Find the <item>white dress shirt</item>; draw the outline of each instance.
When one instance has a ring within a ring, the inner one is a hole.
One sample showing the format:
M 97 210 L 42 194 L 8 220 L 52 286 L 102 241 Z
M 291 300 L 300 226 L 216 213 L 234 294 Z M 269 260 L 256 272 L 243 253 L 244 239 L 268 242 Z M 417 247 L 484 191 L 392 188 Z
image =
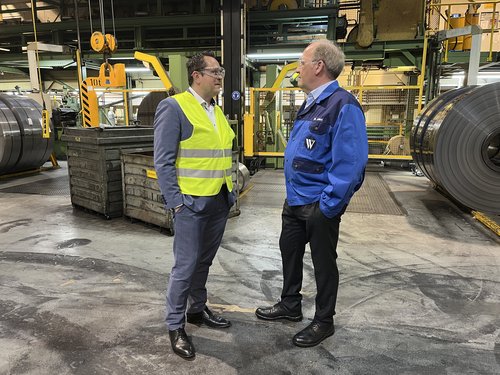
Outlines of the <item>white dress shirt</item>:
M 190 87 L 188 89 L 193 95 L 205 110 L 210 120 L 214 126 L 215 130 L 217 130 L 217 128 L 215 116 L 215 102 L 212 98 L 211 103 L 207 103 L 197 92 Z

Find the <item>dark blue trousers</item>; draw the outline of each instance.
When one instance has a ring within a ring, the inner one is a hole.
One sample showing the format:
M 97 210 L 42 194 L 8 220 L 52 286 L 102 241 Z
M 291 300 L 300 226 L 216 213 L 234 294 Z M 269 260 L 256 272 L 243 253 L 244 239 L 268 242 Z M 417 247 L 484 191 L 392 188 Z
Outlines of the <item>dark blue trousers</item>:
M 171 272 L 167 291 L 166 304 L 167 308 L 166 321 L 169 330 L 174 330 L 184 326 L 186 309 L 190 314 L 204 310 L 207 299 L 206 283 L 210 267 L 221 242 L 228 216 L 230 205 L 228 201 L 229 194 L 224 185 L 219 194 L 211 197 L 203 197 L 185 196 L 185 204 L 174 216 L 174 229 L 175 233 L 173 249 L 174 257 L 174 264 Z

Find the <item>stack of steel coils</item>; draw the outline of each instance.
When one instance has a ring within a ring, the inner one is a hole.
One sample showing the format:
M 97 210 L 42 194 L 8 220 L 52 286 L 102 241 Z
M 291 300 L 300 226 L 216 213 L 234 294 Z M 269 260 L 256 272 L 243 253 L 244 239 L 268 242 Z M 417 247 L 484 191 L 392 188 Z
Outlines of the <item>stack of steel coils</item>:
M 411 134 L 410 143 L 414 160 L 425 175 L 454 199 L 469 208 L 487 213 L 500 214 L 500 82 L 483 86 L 464 87 L 447 92 L 432 101 L 415 121 Z
M 42 122 L 41 107 L 38 103 L 31 99 L 23 97 L 0 94 L 0 175 L 20 171 L 38 168 L 48 160 L 52 151 L 53 140 L 50 138 L 46 139 L 42 137 Z

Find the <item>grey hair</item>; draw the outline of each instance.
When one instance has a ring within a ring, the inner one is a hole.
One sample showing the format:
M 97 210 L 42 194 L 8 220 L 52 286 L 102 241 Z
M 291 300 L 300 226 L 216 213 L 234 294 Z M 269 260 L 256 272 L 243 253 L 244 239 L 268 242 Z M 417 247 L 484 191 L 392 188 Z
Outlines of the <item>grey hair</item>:
M 340 75 L 343 70 L 345 63 L 345 54 L 336 43 L 326 39 L 322 39 L 311 43 L 315 46 L 313 58 L 315 60 L 322 60 L 324 63 L 328 72 L 332 79 L 336 79 Z

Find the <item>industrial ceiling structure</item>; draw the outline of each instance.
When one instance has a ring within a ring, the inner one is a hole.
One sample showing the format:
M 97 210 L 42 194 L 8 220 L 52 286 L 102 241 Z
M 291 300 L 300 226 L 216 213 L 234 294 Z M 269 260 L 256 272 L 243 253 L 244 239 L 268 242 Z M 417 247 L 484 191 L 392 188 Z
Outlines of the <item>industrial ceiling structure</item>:
M 128 65 L 134 66 L 133 53 L 139 51 L 158 55 L 167 67 L 169 54 L 191 55 L 194 51 L 209 49 L 221 52 L 223 8 L 221 0 L 142 0 L 131 2 L 120 0 L 87 0 L 33 1 L 33 12 L 30 1 L 2 0 L 0 15 L 0 74 L 28 75 L 27 45 L 35 41 L 35 29 L 38 42 L 68 47 L 66 53 L 40 53 L 39 64 L 52 79 L 63 79 L 76 69 L 74 50 L 80 50 L 88 69 L 98 69 L 103 57 L 91 50 L 90 36 L 95 30 L 113 34 L 118 42 L 118 51 L 112 55 L 115 61 L 129 59 Z M 251 66 L 256 67 L 273 63 L 282 64 L 296 60 L 303 48 L 313 40 L 326 37 L 342 44 L 349 62 L 356 66 L 387 68 L 405 66 L 421 67 L 424 41 L 426 10 L 424 0 L 415 1 L 365 0 L 361 1 L 345 0 L 249 0 L 233 10 L 240 13 L 245 30 L 245 62 Z M 456 52 L 450 55 L 443 67 L 443 74 L 461 69 L 468 60 L 468 52 Z M 481 61 L 496 69 L 497 55 L 487 57 L 483 52 Z M 430 45 L 430 51 L 440 49 L 440 44 Z M 33 13 L 37 20 L 33 24 Z
M 138 50 L 164 57 L 173 53 L 189 54 L 194 51 L 206 49 L 221 50 L 221 5 L 219 0 L 163 1 L 136 1 L 132 3 L 116 0 L 102 3 L 102 10 L 97 1 L 64 0 L 59 1 L 35 1 L 37 18 L 36 27 L 38 41 L 43 43 L 70 46 L 73 50 L 80 46 L 84 56 L 91 60 L 99 57 L 91 52 L 89 40 L 93 31 L 104 30 L 115 35 L 118 41 L 119 48 L 114 57 L 129 57 Z M 251 61 L 257 64 L 290 61 L 312 40 L 325 37 L 346 42 L 345 48 L 348 58 L 357 61 L 377 60 L 386 65 L 415 65 L 419 62 L 423 42 L 422 15 L 416 18 L 411 27 L 412 39 L 376 38 L 368 48 L 360 48 L 347 38 L 347 31 L 357 25 L 361 1 L 275 1 L 246 1 L 246 51 Z M 34 42 L 34 29 L 29 2 L 14 1 L 2 1 L 0 32 L 0 65 L 4 68 L 26 68 L 27 61 L 24 52 L 28 43 Z M 69 54 L 65 56 L 45 54 L 40 58 L 42 67 L 66 68 L 73 58 Z M 422 14 L 420 2 L 415 2 Z

